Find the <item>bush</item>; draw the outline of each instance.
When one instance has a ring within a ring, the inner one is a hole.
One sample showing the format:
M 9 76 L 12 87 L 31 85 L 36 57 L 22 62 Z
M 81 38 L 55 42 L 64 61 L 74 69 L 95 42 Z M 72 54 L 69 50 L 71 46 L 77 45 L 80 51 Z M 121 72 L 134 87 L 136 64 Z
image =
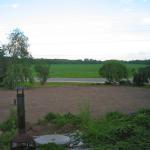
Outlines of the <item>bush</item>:
M 100 68 L 99 73 L 101 76 L 106 78 L 110 83 L 115 81 L 118 82 L 123 78 L 127 78 L 128 76 L 128 71 L 126 66 L 122 63 L 118 61 L 114 60 L 111 60 L 104 62 L 103 66 Z
M 129 138 L 130 138 L 130 137 L 135 135 L 134 126 L 129 125 L 125 125 L 120 127 L 116 129 L 115 128 L 114 135 L 115 135 L 117 140 L 123 140 Z
M 50 112 L 51 113 L 49 113 L 45 116 L 45 120 L 48 121 L 52 121 L 58 117 L 59 116 L 55 114 Z
M 145 115 L 146 114 L 137 114 L 135 118 L 134 117 L 134 122 L 139 126 L 145 127 L 145 128 L 149 129 L 150 127 L 150 117 Z
M 133 83 L 134 81 L 135 85 L 139 86 L 143 86 L 144 84 L 149 82 L 150 78 L 150 66 L 147 66 L 143 68 L 139 68 L 138 72 L 136 73 L 135 74 L 133 78 Z
M 49 74 L 49 66 L 45 64 L 39 64 L 41 65 L 36 65 L 35 68 L 36 73 L 37 71 L 37 75 L 40 80 L 40 82 L 42 85 L 45 84 L 48 78 Z

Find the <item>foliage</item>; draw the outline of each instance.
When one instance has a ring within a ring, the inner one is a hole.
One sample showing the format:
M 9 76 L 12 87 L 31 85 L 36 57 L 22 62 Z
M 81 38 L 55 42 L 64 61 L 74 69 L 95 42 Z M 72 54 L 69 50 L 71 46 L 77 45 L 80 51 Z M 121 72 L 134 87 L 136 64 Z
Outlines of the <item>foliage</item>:
M 75 126 L 81 127 L 85 126 L 89 123 L 87 122 L 90 122 L 92 118 L 91 115 L 89 108 L 89 104 L 88 103 L 84 103 L 86 104 L 82 105 L 81 104 L 80 113 L 76 115 L 70 114 L 72 113 L 59 114 L 55 114 L 51 112 L 47 114 L 44 118 L 46 122 L 50 122 L 56 124 L 60 126 L 62 126 L 69 123 L 70 124 L 77 125 Z
M 16 129 L 17 128 L 17 124 L 16 111 L 17 110 L 13 109 L 10 111 L 10 115 L 8 119 L 2 123 L 0 125 L 0 130 L 1 130 L 5 132 L 5 131 L 9 131 L 11 129 Z
M 6 77 L 4 79 L 3 84 L 5 87 L 13 89 L 14 88 L 18 86 L 25 86 L 27 82 L 33 83 L 34 80 L 32 74 L 31 68 L 28 68 L 28 66 L 21 64 L 11 64 L 7 69 L 6 73 Z
M 5 58 L 5 50 L 4 49 L 0 47 L 0 87 L 2 83 L 5 76 L 7 65 Z
M 75 60 L 65 59 L 47 59 L 41 58 L 37 58 L 32 61 L 34 65 L 35 64 L 39 64 L 43 63 L 50 64 L 100 64 L 104 62 L 105 61 L 91 59 L 87 59 L 87 58 L 83 60 L 79 59 Z M 150 59 L 148 60 L 139 60 L 123 61 L 119 61 L 122 63 L 124 63 L 128 65 L 146 65 L 150 64 Z
M 0 48 L 0 58 L 3 58 L 5 55 L 5 51 L 1 46 Z
M 143 149 L 148 150 L 150 149 L 150 142 L 149 144 L 150 136 L 150 110 L 148 109 L 142 109 L 132 115 L 128 115 L 117 112 L 113 112 L 109 113 L 105 117 L 98 119 L 94 119 L 91 117 L 88 105 L 87 106 L 82 108 L 80 113 L 77 115 L 73 117 L 68 117 L 68 115 L 67 114 L 67 119 L 61 125 L 78 121 L 76 124 L 82 131 L 81 137 L 83 138 L 85 143 L 86 143 L 95 150 L 139 150 Z M 59 115 L 51 113 L 49 113 L 49 118 L 47 115 L 47 120 L 50 120 L 49 121 L 57 124 L 59 121 L 57 120 L 62 120 L 62 118 L 65 118 L 65 115 Z
M 16 110 L 14 109 L 12 109 L 10 113 L 10 115 L 8 119 L 2 123 L 0 125 L 0 130 L 2 133 L 0 136 L 0 149 L 3 150 L 9 150 L 10 148 L 10 142 L 15 134 L 16 132 L 17 123 L 16 116 Z
M 133 80 L 133 81 L 136 85 L 141 86 L 145 84 L 143 83 L 148 83 L 150 79 L 150 66 L 145 66 L 147 67 L 139 68 L 139 69 L 137 73 L 135 73 Z
M 117 81 L 117 82 L 121 80 L 123 78 L 127 78 L 128 76 L 128 71 L 125 65 L 119 62 L 120 61 L 113 60 L 108 61 L 104 62 L 103 66 L 100 68 L 99 72 L 101 76 L 106 78 L 109 82 Z
M 59 114 L 55 114 L 50 112 L 50 113 L 47 114 L 44 119 L 45 122 L 50 122 L 55 124 L 59 126 L 64 126 L 66 124 L 70 123 L 76 125 L 80 123 L 80 118 L 79 117 L 74 115 L 70 113 L 62 114 L 64 115 Z
M 75 60 L 63 59 L 43 59 L 45 58 L 39 59 L 37 58 L 33 60 L 33 64 L 39 64 L 43 63 L 50 64 L 99 64 L 103 61 L 91 59 L 85 59 L 83 60 L 79 59 Z
M 84 139 L 86 142 L 91 144 L 94 148 L 96 144 L 96 146 L 95 150 L 110 150 L 108 149 L 117 150 L 136 150 L 146 149 L 146 150 L 150 149 L 150 142 L 149 144 L 150 136 L 150 129 L 149 125 L 150 119 L 149 121 L 150 115 L 150 110 L 146 109 L 147 110 L 144 109 L 134 114 L 136 115 L 128 115 L 122 114 L 115 112 L 107 114 L 105 118 L 98 120 L 90 124 L 88 124 L 88 128 L 85 130 L 84 135 Z
M 149 124 L 150 120 L 150 110 L 148 109 L 142 109 L 132 115 L 122 114 L 118 112 L 116 112 L 108 113 L 105 117 L 97 119 L 93 119 L 89 113 L 89 109 L 88 104 L 79 114 L 75 115 L 70 114 L 70 113 L 62 115 L 58 114 L 49 113 L 46 118 L 47 122 L 60 123 L 59 119 L 61 120 L 65 120 L 63 123 L 58 125 L 62 125 L 75 122 L 80 128 L 82 132 L 80 135 L 84 141 L 84 143 L 88 144 L 93 150 L 144 150 L 149 150 L 150 148 L 150 128 Z M 9 143 L 16 131 L 16 119 L 14 113 L 10 113 L 12 114 L 10 118 L 6 121 L 4 123 L 0 124 L 0 130 L 4 132 L 0 135 L 0 149 L 5 150 L 9 150 Z M 56 150 L 54 149 L 61 150 L 65 150 L 65 148 L 51 143 L 49 144 L 40 146 L 38 150 L 50 150 L 48 149 Z
M 28 82 L 33 83 L 33 78 L 31 68 L 29 62 L 28 64 L 28 60 L 32 57 L 31 56 L 28 51 L 29 44 L 28 43 L 28 38 L 24 35 L 25 34 L 18 29 L 14 29 L 9 35 L 8 40 L 9 40 L 8 44 L 4 45 L 3 44 L 3 49 L 6 53 L 7 59 L 9 56 L 9 63 L 7 67 L 3 83 L 4 86 L 10 88 L 15 88 L 15 87 L 20 85 L 24 85 L 24 83 Z
M 29 44 L 28 43 L 28 39 L 24 34 L 24 33 L 17 28 L 18 29 L 14 29 L 9 35 L 8 39 L 9 41 L 7 45 L 4 45 L 4 49 L 7 51 L 8 51 L 9 56 L 15 58 L 29 58 L 31 56 L 28 51 Z
M 35 69 L 37 73 L 37 75 L 40 80 L 40 82 L 42 85 L 45 84 L 48 78 L 49 74 L 49 66 L 45 64 L 40 64 L 36 66 L 35 65 Z

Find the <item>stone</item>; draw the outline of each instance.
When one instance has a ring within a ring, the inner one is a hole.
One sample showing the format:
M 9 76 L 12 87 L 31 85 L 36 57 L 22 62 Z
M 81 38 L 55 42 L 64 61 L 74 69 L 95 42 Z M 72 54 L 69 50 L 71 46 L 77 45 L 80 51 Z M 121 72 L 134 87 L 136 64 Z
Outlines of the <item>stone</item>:
M 77 146 L 79 146 L 79 147 L 84 145 L 84 143 L 80 141 Z
M 41 145 L 50 143 L 54 143 L 60 145 L 68 145 L 70 142 L 70 138 L 67 136 L 56 134 L 52 134 L 54 135 L 48 135 L 38 136 L 34 139 L 36 143 L 36 144 Z

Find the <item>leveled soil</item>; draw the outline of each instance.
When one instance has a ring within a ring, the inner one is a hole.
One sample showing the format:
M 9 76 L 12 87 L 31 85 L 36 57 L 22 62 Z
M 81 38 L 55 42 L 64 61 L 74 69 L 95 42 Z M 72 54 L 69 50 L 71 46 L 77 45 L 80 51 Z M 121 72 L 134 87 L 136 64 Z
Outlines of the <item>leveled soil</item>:
M 42 88 L 38 88 L 25 90 L 26 115 L 27 121 L 31 123 L 35 123 L 42 117 L 49 112 L 62 113 L 70 112 L 75 113 L 79 113 L 81 106 L 88 102 L 90 104 L 91 112 L 94 117 L 102 116 L 107 112 L 118 111 L 128 113 L 133 112 L 141 108 L 150 108 L 150 89 L 133 87 L 113 86 L 67 86 L 65 87 L 58 87 Z M 8 117 L 10 108 L 14 107 L 13 106 L 13 102 L 16 96 L 16 91 L 4 90 L 0 90 L 0 122 L 4 120 Z

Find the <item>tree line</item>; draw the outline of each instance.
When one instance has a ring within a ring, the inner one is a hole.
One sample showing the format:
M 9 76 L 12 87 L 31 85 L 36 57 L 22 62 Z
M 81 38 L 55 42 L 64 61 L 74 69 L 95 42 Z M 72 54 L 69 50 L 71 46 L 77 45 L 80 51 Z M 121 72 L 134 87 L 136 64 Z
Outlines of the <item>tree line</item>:
M 30 63 L 35 64 L 45 63 L 46 64 L 101 64 L 105 62 L 105 61 L 100 60 L 88 59 L 82 59 L 84 60 L 80 59 L 75 60 L 63 59 L 53 59 L 39 58 L 35 58 L 30 60 L 29 59 Z M 139 64 L 146 65 L 150 65 L 150 60 L 136 60 L 126 61 L 120 60 L 120 62 L 127 64 Z

